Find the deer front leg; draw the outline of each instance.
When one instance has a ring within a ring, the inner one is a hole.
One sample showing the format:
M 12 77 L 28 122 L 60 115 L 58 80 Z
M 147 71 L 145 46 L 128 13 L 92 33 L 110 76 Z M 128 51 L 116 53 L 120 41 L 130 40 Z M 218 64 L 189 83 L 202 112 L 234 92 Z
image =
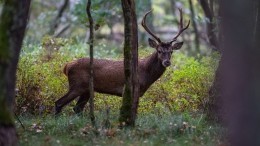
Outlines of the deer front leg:
M 90 96 L 89 92 L 86 92 L 82 94 L 79 98 L 77 103 L 73 109 L 76 114 L 80 114 L 83 110 L 90 97 Z

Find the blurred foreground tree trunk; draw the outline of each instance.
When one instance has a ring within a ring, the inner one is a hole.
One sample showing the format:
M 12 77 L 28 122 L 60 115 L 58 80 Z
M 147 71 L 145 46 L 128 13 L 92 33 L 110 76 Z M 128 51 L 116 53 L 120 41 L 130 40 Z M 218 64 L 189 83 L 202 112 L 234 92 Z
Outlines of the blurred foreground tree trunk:
M 259 0 L 220 0 L 221 31 L 223 36 L 221 42 L 222 62 L 220 66 L 222 72 L 221 76 L 222 80 L 221 85 L 223 85 L 222 91 L 225 114 L 224 119 L 229 130 L 229 139 L 232 146 L 255 146 L 260 145 L 260 92 L 260 67 L 259 65 L 260 59 L 260 1 Z
M 13 106 L 15 94 L 16 69 L 18 63 L 19 55 L 21 48 L 28 19 L 29 10 L 30 6 L 30 0 L 16 1 L 18 0 L 4 0 L 3 8 L 0 19 L 0 79 L 0 145 L 6 146 L 17 145 L 18 140 L 13 119 Z
M 31 0 L 15 1 L 17 0 L 5 0 L 4 2 L 4 6 L 1 17 L 0 36 L 1 42 L 1 63 L 3 59 L 7 59 L 7 62 L 4 63 L 7 69 L 7 71 L 5 75 L 5 84 L 7 85 L 5 91 L 7 94 L 7 99 L 8 107 L 12 108 L 14 102 L 15 92 L 16 71 L 23 40 L 27 23 L 27 22 L 29 18 L 29 11 Z
M 94 76 L 93 67 L 93 56 L 94 34 L 94 24 L 93 19 L 91 15 L 91 0 L 88 0 L 87 2 L 87 6 L 86 8 L 87 14 L 89 21 L 89 26 L 90 32 L 89 43 L 88 41 L 89 45 L 90 61 L 90 72 L 89 87 L 90 97 L 89 101 L 90 107 L 90 116 L 93 127 L 94 126 L 96 125 L 95 121 L 94 110 L 94 84 L 93 80 Z
M 138 72 L 138 43 L 137 22 L 135 10 L 135 1 L 133 0 L 121 0 L 124 18 L 125 32 L 124 30 L 125 35 L 124 50 L 124 57 L 125 79 L 125 84 L 124 88 L 122 105 L 120 110 L 120 114 L 119 121 L 120 122 L 122 126 L 134 126 L 136 117 L 139 99 Z

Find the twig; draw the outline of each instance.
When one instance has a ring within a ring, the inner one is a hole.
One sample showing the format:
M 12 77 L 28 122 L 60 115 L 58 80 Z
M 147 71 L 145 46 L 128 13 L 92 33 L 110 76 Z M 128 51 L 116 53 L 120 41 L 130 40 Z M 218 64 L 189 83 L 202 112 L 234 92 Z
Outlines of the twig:
M 25 128 L 23 124 L 19 118 L 16 113 L 15 114 L 14 112 L 15 116 L 20 124 L 25 131 Z

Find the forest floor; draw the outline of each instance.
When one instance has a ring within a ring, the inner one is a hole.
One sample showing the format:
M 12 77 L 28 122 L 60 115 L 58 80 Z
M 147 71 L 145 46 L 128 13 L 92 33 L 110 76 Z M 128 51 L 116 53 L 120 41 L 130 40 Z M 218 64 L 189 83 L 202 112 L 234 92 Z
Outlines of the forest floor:
M 64 114 L 59 117 L 55 117 L 50 115 L 44 116 L 21 116 L 19 117 L 25 128 L 25 130 L 17 120 L 16 123 L 21 146 L 63 146 L 104 145 L 109 145 L 113 146 L 126 145 L 138 146 L 142 145 L 146 146 L 157 145 L 170 145 L 181 146 L 185 145 L 198 146 L 207 145 L 205 146 L 217 145 L 221 145 L 225 138 L 225 130 L 220 125 L 209 123 L 205 120 L 205 116 L 203 114 L 185 113 L 179 114 L 157 115 L 153 114 L 139 115 L 139 116 L 136 122 L 136 127 L 134 128 L 119 129 L 118 126 L 117 114 L 109 115 L 109 119 L 104 113 L 96 113 L 96 128 L 92 126 L 89 117 L 85 115 L 80 116 L 74 115 Z

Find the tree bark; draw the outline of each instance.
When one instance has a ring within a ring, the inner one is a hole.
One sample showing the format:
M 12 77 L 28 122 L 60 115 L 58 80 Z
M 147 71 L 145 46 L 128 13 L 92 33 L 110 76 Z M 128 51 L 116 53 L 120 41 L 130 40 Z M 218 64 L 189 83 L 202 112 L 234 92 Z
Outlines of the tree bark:
M 26 26 L 27 24 L 30 5 L 30 0 L 19 1 L 13 0 L 5 0 L 3 6 L 2 13 L 0 19 L 0 49 L 1 47 L 0 54 L 0 112 L 0 145 L 17 145 L 18 140 L 16 132 L 12 114 L 13 110 L 13 106 L 15 94 L 16 69 L 17 67 L 18 61 L 24 35 Z
M 89 101 L 90 107 L 90 116 L 92 123 L 93 126 L 97 125 L 95 124 L 94 107 L 94 84 L 93 80 L 94 76 L 93 67 L 93 56 L 94 34 L 94 24 L 93 19 L 91 15 L 91 0 L 88 0 L 87 3 L 87 9 L 86 7 L 87 14 L 89 21 L 89 27 L 90 31 L 89 44 L 90 62 L 90 71 L 89 69 L 90 73 L 89 86 L 90 97 Z
M 139 87 L 138 86 L 138 76 L 137 72 L 138 58 L 137 54 L 138 50 L 138 44 L 137 27 L 137 23 L 135 11 L 135 4 L 134 0 L 121 0 L 124 18 L 125 32 L 124 53 L 124 57 L 125 79 L 125 84 L 124 88 L 122 105 L 120 110 L 120 114 L 119 121 L 120 122 L 122 126 L 134 126 L 134 122 L 136 117 L 137 110 L 139 97 L 138 94 Z
M 223 72 L 222 80 L 224 105 L 226 113 L 225 117 L 229 131 L 229 136 L 230 144 L 235 146 L 254 145 L 260 145 L 259 137 L 260 137 L 260 98 L 260 70 L 259 66 L 260 58 L 260 20 L 259 12 L 260 4 L 259 0 L 220 0 L 221 27 L 224 39 L 222 39 L 221 43 L 223 62 L 221 65 Z
M 132 20 L 132 45 L 131 49 L 132 57 L 131 65 L 132 69 L 132 90 L 132 95 L 133 101 L 131 109 L 131 117 L 130 121 L 132 126 L 135 126 L 135 121 L 137 116 L 137 112 L 139 104 L 139 86 L 138 69 L 138 31 L 137 18 L 135 8 L 135 1 L 133 0 L 133 4 L 131 6 Z M 151 2 L 150 0 L 150 4 L 151 6 Z
M 5 7 L 10 7 L 10 9 L 6 10 L 2 12 L 2 17 L 3 21 L 1 21 L 3 26 L 1 27 L 3 27 L 1 35 L 1 40 L 7 41 L 5 40 L 8 39 L 8 44 L 6 44 L 6 48 L 10 48 L 8 55 L 6 53 L 6 57 L 10 57 L 11 62 L 8 66 L 6 79 L 7 81 L 7 92 L 8 100 L 7 98 L 8 107 L 12 108 L 14 102 L 15 92 L 16 70 L 18 62 L 24 36 L 27 24 L 27 22 L 29 19 L 29 11 L 31 0 L 26 0 L 17 2 L 13 0 L 7 0 Z M 3 47 L 0 48 L 3 49 Z
M 210 89 L 208 96 L 209 94 L 208 100 L 206 103 L 204 111 L 206 115 L 208 121 L 219 123 L 221 123 L 223 122 L 223 118 L 222 115 L 224 111 L 223 110 L 223 106 L 222 108 L 223 102 L 223 98 L 221 94 L 222 88 L 223 86 L 221 85 L 222 81 L 221 82 L 222 76 L 221 74 L 222 72 L 220 67 L 223 62 L 224 61 L 220 60 L 219 65 L 215 73 L 215 76 L 213 84 Z

